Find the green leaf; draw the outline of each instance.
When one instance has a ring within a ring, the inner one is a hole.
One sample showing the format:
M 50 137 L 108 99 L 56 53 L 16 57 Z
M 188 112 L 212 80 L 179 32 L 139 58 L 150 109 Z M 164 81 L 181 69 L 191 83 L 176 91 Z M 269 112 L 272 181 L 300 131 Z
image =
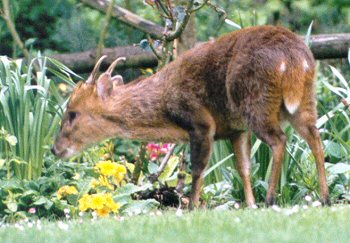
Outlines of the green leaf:
M 35 38 L 30 38 L 25 41 L 25 46 L 28 47 L 32 45 L 36 42 L 37 39 Z
M 0 159 L 0 168 L 1 170 L 4 166 L 6 161 L 5 159 Z
M 311 38 L 310 40 L 312 30 L 313 22 L 314 21 L 312 21 L 309 26 L 308 29 L 307 33 L 305 37 L 305 41 L 306 45 L 310 47 L 312 43 L 311 42 Z
M 242 27 L 236 23 L 229 19 L 225 19 L 225 23 L 234 27 L 238 29 L 241 29 Z
M 77 197 L 79 200 L 83 195 L 88 193 L 92 187 L 92 181 L 95 179 L 91 177 L 88 178 L 81 181 L 77 184 L 77 188 L 79 192 L 79 195 L 78 193 Z
M 180 162 L 180 158 L 177 156 L 172 156 L 169 160 L 164 170 L 159 177 L 159 180 L 163 183 L 164 183 L 166 179 L 170 177 L 173 173 L 176 167 L 179 163 Z
M 128 196 L 132 194 L 140 191 L 144 191 L 150 189 L 152 186 L 153 185 L 149 183 L 142 186 L 138 186 L 131 183 L 127 183 L 129 184 L 124 185 L 116 190 L 116 194 L 119 196 L 125 195 L 129 195 Z
M 157 208 L 160 204 L 159 202 L 154 199 L 150 199 L 146 200 L 142 200 L 132 201 L 128 204 L 127 204 L 123 210 L 124 213 L 128 213 L 143 212 L 148 212 Z
M 325 147 L 325 152 L 326 154 L 339 159 L 343 158 L 347 153 L 346 151 L 341 144 L 333 142 L 333 141 L 326 140 L 324 141 Z
M 45 197 L 41 196 L 39 198 L 32 203 L 32 205 L 40 206 L 41 205 L 47 204 L 49 200 Z
M 11 200 L 5 203 L 8 209 L 12 212 L 16 212 L 18 208 L 18 207 L 17 203 L 13 200 Z
M 178 183 L 178 172 L 175 172 L 172 176 L 165 180 L 165 184 L 166 183 L 168 187 L 176 187 Z M 184 173 L 186 177 L 185 178 L 185 184 L 187 185 L 191 183 L 192 181 L 192 177 L 189 173 L 185 172 L 181 172 Z
M 152 174 L 156 173 L 159 167 L 156 163 L 152 162 L 149 162 L 148 165 L 148 171 L 151 175 Z
M 328 167 L 327 169 L 329 173 L 334 174 L 342 174 L 350 172 L 350 165 L 345 163 L 338 163 Z

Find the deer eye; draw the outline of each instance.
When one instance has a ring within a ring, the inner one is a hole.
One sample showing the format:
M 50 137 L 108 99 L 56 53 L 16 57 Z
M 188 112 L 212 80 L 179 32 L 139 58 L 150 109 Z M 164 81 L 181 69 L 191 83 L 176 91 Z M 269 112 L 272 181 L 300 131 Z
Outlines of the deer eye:
M 70 124 L 72 124 L 72 123 L 76 118 L 79 114 L 80 113 L 74 112 L 68 112 L 68 119 Z

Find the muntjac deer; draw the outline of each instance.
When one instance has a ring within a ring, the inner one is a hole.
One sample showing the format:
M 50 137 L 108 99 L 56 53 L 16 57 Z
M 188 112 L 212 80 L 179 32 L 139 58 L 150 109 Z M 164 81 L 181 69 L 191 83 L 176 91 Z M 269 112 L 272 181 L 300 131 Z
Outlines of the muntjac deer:
M 210 158 L 214 140 L 219 139 L 230 139 L 233 143 L 234 152 L 237 159 L 237 167 L 244 184 L 246 202 L 248 206 L 254 206 L 255 202 L 250 180 L 250 141 L 251 131 L 271 148 L 273 153 L 273 164 L 266 201 L 269 206 L 275 203 L 276 188 L 279 180 L 287 139 L 281 127 L 282 123 L 289 122 L 298 133 L 306 140 L 316 159 L 319 178 L 322 204 L 330 204 L 329 194 L 325 172 L 323 147 L 318 130 L 315 125 L 317 117 L 314 81 L 315 71 L 315 62 L 311 52 L 299 37 L 283 27 L 261 26 L 239 30 L 224 36 L 215 41 L 201 45 L 187 52 L 152 76 L 123 85 L 121 76 L 111 76 L 118 59 L 105 72 L 98 76 L 98 69 L 104 57 L 99 60 L 87 81 L 78 84 L 72 95 L 63 119 L 61 130 L 52 150 L 55 155 L 67 158 L 81 151 L 89 145 L 107 138 L 117 137 L 150 141 L 179 142 L 190 142 L 192 170 L 192 178 L 191 206 L 198 206 L 204 171 Z

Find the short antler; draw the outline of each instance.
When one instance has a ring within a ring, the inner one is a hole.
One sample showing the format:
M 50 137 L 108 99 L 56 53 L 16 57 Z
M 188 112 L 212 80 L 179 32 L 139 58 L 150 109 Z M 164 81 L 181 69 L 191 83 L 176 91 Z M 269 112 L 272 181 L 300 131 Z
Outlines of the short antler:
M 92 72 L 86 82 L 88 84 L 93 84 L 95 82 L 96 76 L 99 70 L 100 66 L 102 62 L 107 56 L 105 55 L 103 55 L 97 62 L 95 65 L 95 66 Z
M 126 59 L 125 57 L 120 57 L 116 59 L 109 67 L 106 72 L 107 73 L 111 75 L 112 75 L 112 73 L 118 63 L 118 62 L 123 61 L 127 60 Z

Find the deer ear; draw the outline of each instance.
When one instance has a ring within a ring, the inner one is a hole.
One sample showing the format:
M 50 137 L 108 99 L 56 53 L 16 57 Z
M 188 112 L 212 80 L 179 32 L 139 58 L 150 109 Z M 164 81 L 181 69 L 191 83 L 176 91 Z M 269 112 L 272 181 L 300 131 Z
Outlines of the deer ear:
M 123 77 L 120 75 L 116 75 L 112 77 L 111 80 L 113 84 L 113 88 L 115 88 L 117 86 L 124 84 Z
M 102 74 L 101 74 L 97 82 L 97 92 L 99 96 L 103 98 L 107 98 L 110 95 L 113 88 L 113 85 L 111 81 L 111 77 L 109 73 L 104 73 Z

